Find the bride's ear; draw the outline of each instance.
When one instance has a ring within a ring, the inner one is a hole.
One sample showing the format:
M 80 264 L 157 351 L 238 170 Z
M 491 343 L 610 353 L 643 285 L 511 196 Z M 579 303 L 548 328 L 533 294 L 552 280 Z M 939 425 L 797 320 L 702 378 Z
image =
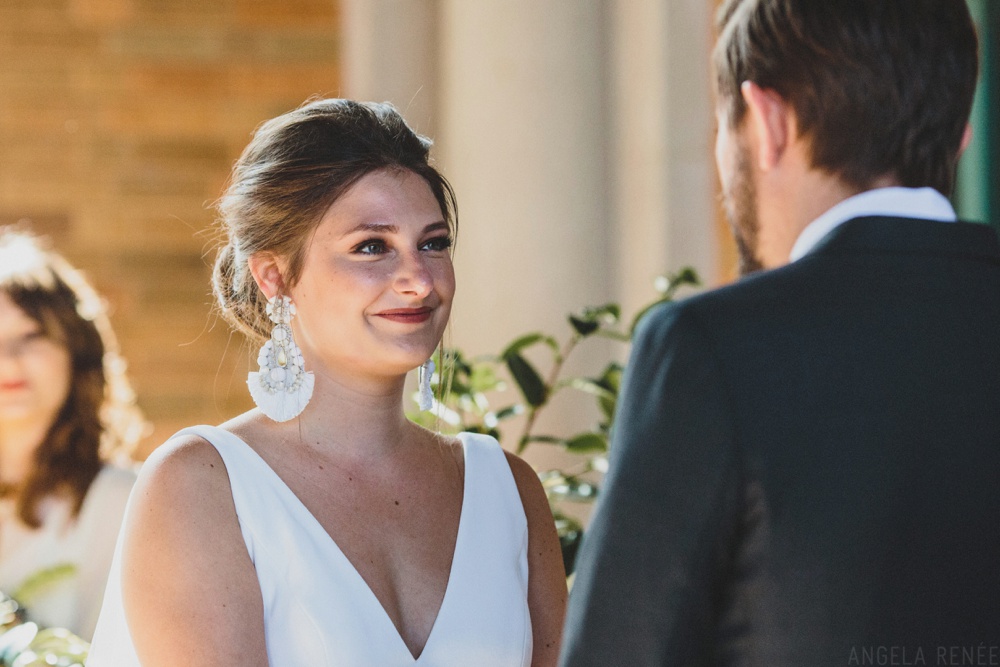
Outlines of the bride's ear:
M 287 294 L 284 276 L 285 265 L 275 254 L 268 252 L 258 252 L 248 258 L 248 267 L 257 285 L 266 298 L 270 299 L 278 294 Z

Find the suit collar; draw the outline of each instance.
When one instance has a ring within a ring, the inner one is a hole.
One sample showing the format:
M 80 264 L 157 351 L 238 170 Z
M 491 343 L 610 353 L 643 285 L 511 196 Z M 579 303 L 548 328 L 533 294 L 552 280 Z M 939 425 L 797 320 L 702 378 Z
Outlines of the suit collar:
M 878 252 L 892 254 L 960 255 L 978 258 L 1000 263 L 1000 241 L 994 229 L 988 225 L 962 222 L 948 223 L 910 218 L 879 216 L 865 216 L 851 219 L 833 230 L 817 244 L 806 256 L 866 252 Z
M 790 260 L 794 261 L 805 255 L 831 231 L 841 224 L 853 218 L 875 216 L 926 219 L 954 222 L 957 218 L 951 203 L 939 192 L 930 187 L 913 188 L 893 186 L 871 189 L 846 198 L 830 208 L 806 226 L 799 235 L 790 252 Z

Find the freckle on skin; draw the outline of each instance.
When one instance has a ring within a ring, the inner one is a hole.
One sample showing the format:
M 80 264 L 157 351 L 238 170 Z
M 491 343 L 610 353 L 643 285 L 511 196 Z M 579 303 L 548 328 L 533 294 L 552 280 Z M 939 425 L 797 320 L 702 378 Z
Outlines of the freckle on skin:
M 397 505 L 398 506 L 400 504 L 398 500 L 394 501 L 394 502 L 396 506 Z

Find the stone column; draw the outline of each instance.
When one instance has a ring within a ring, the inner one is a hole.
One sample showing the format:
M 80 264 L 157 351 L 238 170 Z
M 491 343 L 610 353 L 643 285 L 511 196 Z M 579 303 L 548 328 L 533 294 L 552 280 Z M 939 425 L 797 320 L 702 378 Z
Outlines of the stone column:
M 437 24 L 437 0 L 341 0 L 342 20 L 342 47 L 343 85 L 342 96 L 363 100 L 392 102 L 417 131 L 431 136 L 435 135 L 435 112 L 437 108 Z
M 615 263 L 619 280 L 618 297 L 628 313 L 654 296 L 654 277 L 692 264 L 707 284 L 715 284 L 718 271 L 715 219 L 713 148 L 714 108 L 712 103 L 708 57 L 711 46 L 711 6 L 703 0 L 617 0 L 614 4 L 612 63 L 613 113 L 611 127 L 615 147 L 613 155 Z
M 612 227 L 609 197 L 607 103 L 603 3 L 598 0 L 507 0 L 500 2 L 441 0 L 441 115 L 439 156 L 458 194 L 461 220 L 456 260 L 460 283 L 454 319 L 455 340 L 460 345 L 491 352 L 518 333 L 534 329 L 559 330 L 569 310 L 608 300 L 615 294 L 616 277 L 608 244 Z

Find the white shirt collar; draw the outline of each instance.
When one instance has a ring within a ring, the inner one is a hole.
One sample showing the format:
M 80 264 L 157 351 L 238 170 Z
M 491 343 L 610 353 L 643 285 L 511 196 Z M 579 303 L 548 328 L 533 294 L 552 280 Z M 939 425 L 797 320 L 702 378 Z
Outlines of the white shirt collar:
M 800 234 L 791 251 L 790 261 L 796 261 L 812 250 L 818 242 L 838 226 L 851 219 L 864 216 L 888 216 L 953 222 L 958 218 L 949 200 L 933 188 L 886 187 L 867 191 L 848 198 L 835 205 L 810 223 Z

